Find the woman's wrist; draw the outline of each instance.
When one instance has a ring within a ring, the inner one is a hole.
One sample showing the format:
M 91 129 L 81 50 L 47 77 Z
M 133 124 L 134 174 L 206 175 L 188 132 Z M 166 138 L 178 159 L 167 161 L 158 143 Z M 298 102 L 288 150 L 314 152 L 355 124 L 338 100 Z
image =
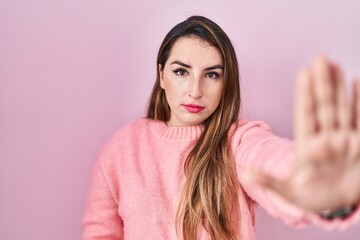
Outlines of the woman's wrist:
M 322 218 L 329 220 L 339 219 L 343 219 L 347 218 L 355 212 L 357 208 L 357 205 L 350 205 L 352 206 L 347 206 L 334 210 L 328 210 L 324 211 L 319 214 Z

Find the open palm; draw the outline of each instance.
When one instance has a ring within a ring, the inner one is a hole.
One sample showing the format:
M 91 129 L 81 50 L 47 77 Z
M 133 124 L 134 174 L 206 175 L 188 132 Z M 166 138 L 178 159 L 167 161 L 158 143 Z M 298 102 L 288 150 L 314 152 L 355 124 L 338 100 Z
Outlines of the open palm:
M 332 63 L 322 56 L 316 56 L 310 68 L 301 70 L 298 75 L 296 90 L 294 126 L 296 150 L 296 160 L 293 168 L 287 180 L 281 180 L 260 173 L 254 178 L 256 183 L 274 191 L 286 199 L 300 207 L 315 212 L 319 212 L 329 209 L 334 209 L 359 202 L 360 198 L 360 82 L 355 80 L 354 87 L 353 102 L 349 101 L 341 70 L 338 66 Z

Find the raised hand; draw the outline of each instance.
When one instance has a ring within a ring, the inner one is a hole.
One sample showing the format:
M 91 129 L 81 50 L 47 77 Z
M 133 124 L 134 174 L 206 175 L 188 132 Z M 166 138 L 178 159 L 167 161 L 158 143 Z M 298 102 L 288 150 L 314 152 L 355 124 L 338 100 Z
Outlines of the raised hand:
M 295 122 L 294 127 L 295 132 L 296 156 L 294 167 L 289 177 L 285 181 L 259 173 L 253 174 L 252 181 L 276 192 L 283 197 L 298 206 L 314 212 L 319 212 L 330 209 L 335 209 L 345 206 L 359 203 L 360 197 L 360 80 L 354 81 L 353 88 L 354 92 L 352 101 L 349 100 L 342 74 L 340 67 L 321 56 L 316 56 L 313 61 L 311 67 L 300 71 L 297 78 L 294 118 Z

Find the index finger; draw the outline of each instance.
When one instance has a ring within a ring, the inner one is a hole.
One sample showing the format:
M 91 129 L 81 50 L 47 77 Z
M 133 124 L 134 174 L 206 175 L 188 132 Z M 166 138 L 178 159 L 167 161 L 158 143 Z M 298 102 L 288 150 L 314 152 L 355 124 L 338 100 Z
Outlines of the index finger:
M 305 141 L 307 137 L 315 133 L 316 129 L 316 118 L 314 108 L 315 108 L 314 103 L 315 103 L 312 83 L 311 80 L 311 74 L 309 70 L 303 69 L 298 72 L 296 84 L 295 99 L 294 119 L 295 125 L 295 138 L 301 142 Z

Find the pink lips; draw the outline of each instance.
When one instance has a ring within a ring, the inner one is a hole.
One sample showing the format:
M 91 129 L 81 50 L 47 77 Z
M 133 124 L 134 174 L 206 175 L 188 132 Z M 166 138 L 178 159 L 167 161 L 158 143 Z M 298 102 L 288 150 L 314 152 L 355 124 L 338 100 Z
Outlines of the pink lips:
M 204 109 L 206 108 L 204 107 L 199 105 L 193 104 L 183 104 L 182 106 L 188 111 L 191 113 L 197 113 L 203 110 Z

